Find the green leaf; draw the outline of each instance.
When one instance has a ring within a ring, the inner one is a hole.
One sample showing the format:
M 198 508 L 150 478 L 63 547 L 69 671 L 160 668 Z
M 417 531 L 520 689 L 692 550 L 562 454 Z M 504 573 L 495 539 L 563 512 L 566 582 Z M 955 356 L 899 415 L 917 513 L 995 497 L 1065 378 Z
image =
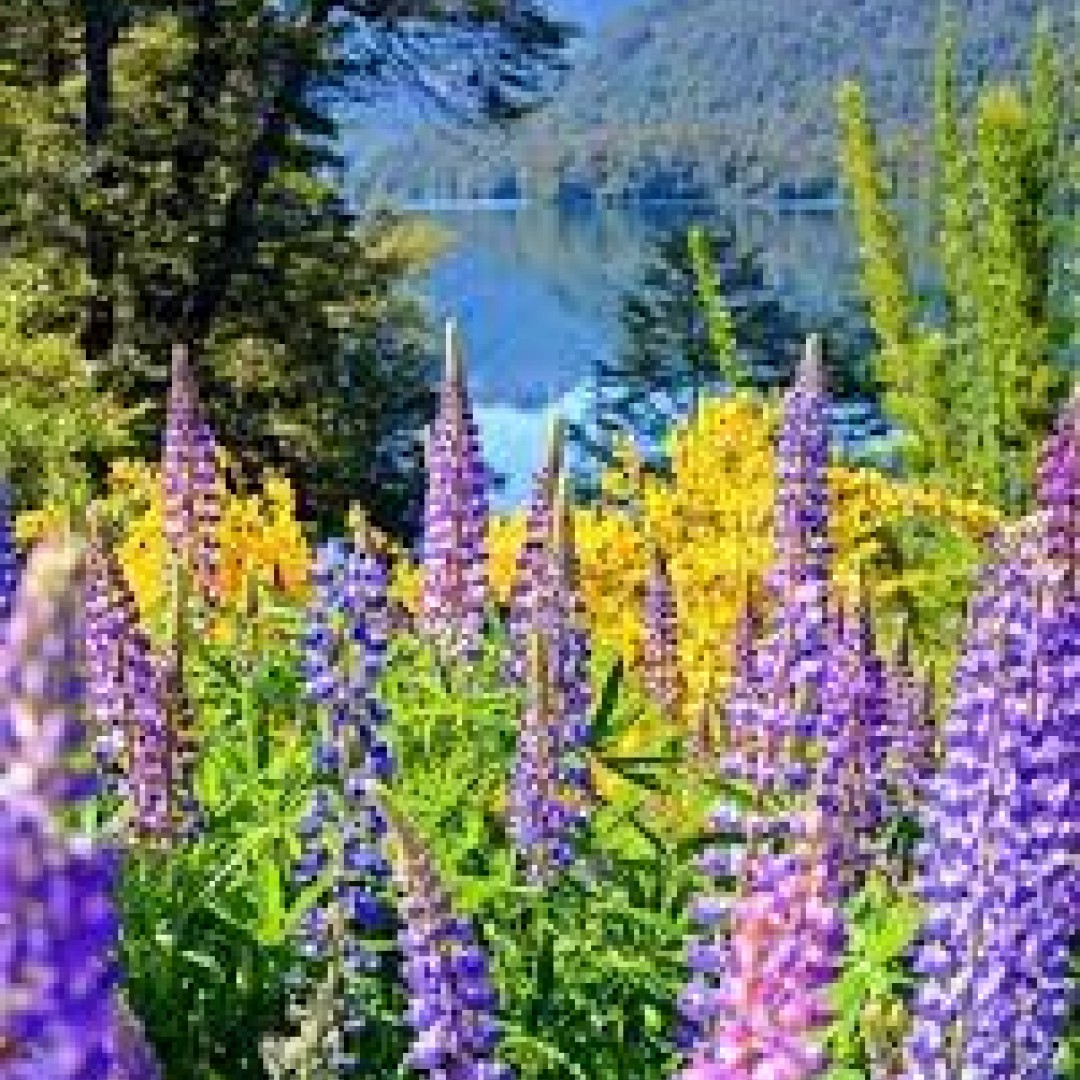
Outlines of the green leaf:
M 264 858 L 259 861 L 256 874 L 256 882 L 259 916 L 259 920 L 256 932 L 260 942 L 267 945 L 277 944 L 281 942 L 285 924 L 284 892 L 280 868 L 274 859 Z
M 599 744 L 612 735 L 614 728 L 614 716 L 619 697 L 624 671 L 623 659 L 618 657 L 611 667 L 606 678 L 592 720 L 591 729 L 593 745 Z

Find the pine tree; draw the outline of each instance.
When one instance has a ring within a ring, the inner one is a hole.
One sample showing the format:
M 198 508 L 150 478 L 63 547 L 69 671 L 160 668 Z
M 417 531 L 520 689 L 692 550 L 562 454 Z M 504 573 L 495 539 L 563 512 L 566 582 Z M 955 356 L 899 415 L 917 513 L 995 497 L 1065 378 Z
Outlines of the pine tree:
M 596 364 L 597 398 L 591 419 L 596 433 L 591 439 L 575 427 L 570 431 L 591 458 L 610 463 L 619 440 L 630 438 L 647 450 L 646 459 L 654 465 L 662 465 L 661 442 L 674 420 L 692 410 L 702 394 L 723 384 L 755 386 L 760 389 L 778 385 L 787 375 L 805 331 L 800 319 L 767 286 L 760 250 L 742 244 L 730 219 L 689 232 L 680 226 L 659 234 L 652 244 L 637 283 L 623 296 L 620 315 L 623 343 L 616 358 Z

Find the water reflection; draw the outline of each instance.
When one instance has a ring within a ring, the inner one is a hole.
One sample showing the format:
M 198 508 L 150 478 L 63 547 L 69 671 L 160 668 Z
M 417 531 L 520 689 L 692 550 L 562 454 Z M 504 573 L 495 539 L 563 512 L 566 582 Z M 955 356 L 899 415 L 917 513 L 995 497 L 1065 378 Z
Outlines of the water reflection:
M 469 358 L 471 380 L 491 466 L 508 478 L 496 501 L 502 505 L 517 504 L 539 455 L 546 414 L 555 406 L 585 418 L 596 395 L 596 372 L 615 363 L 626 342 L 621 317 L 658 247 L 697 223 L 721 228 L 730 221 L 741 245 L 759 249 L 763 289 L 785 311 L 796 313 L 810 329 L 851 315 L 857 286 L 855 252 L 847 216 L 835 207 L 815 213 L 784 213 L 771 206 L 742 201 L 710 206 L 676 203 L 598 208 L 590 204 L 561 207 L 544 203 L 428 204 L 422 207 L 457 237 L 454 247 L 433 269 L 425 288 L 434 315 L 459 318 Z

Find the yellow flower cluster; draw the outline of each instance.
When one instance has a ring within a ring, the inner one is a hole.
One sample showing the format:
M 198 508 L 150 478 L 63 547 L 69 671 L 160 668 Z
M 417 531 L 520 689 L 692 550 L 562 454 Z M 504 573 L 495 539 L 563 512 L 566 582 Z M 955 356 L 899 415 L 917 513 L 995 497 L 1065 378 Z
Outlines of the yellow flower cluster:
M 245 497 L 226 493 L 219 527 L 221 596 L 227 608 L 242 605 L 249 579 L 290 599 L 302 602 L 308 591 L 309 548 L 295 513 L 295 496 L 288 480 L 269 476 L 262 491 Z M 151 464 L 122 460 L 112 464 L 108 481 L 108 493 L 95 507 L 121 526 L 117 553 L 143 618 L 152 623 L 166 601 L 169 579 L 159 470 Z M 49 508 L 21 516 L 16 527 L 22 543 L 67 523 L 64 511 Z M 224 629 L 218 626 L 210 631 L 219 635 Z

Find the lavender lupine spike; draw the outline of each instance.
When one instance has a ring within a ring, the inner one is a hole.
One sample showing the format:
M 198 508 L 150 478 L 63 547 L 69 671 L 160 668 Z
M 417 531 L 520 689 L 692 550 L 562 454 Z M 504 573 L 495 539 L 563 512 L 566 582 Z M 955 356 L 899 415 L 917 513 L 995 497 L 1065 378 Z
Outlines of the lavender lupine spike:
M 173 345 L 171 357 L 171 377 L 163 453 L 164 531 L 171 550 L 209 598 L 218 596 L 219 543 L 217 533 L 221 510 L 221 481 L 217 460 L 217 441 L 204 415 L 186 346 Z
M 512 586 L 508 628 L 509 642 L 508 677 L 523 685 L 527 679 L 529 668 L 529 635 L 537 629 L 540 616 L 539 609 L 544 598 L 551 595 L 553 587 L 550 578 L 554 568 L 550 555 L 558 484 L 564 468 L 564 424 L 557 415 L 551 421 L 544 463 L 534 478 L 533 489 L 526 517 L 526 533 L 524 543 L 518 555 L 514 582 Z
M 381 847 L 387 824 L 374 792 L 376 783 L 391 776 L 392 760 L 381 732 L 386 716 L 376 688 L 385 663 L 388 625 L 386 568 L 380 559 L 367 550 L 367 538 L 359 532 L 353 549 L 335 540 L 318 549 L 312 570 L 313 598 L 310 606 L 305 660 L 306 690 L 322 717 L 322 737 L 315 751 L 319 777 L 308 812 L 300 827 L 305 846 L 295 873 L 298 886 L 307 886 L 329 868 L 333 883 L 327 900 L 307 911 L 301 924 L 301 948 L 308 960 L 326 963 L 326 970 L 306 1002 L 294 1001 L 294 1009 L 319 1029 L 319 1039 L 304 1051 L 323 1054 L 325 1068 L 336 1075 L 357 1065 L 347 1049 L 348 1034 L 363 1022 L 347 990 L 357 976 L 375 967 L 377 958 L 363 942 L 388 921 L 382 891 L 390 870 Z M 288 1046 L 283 1051 L 267 1048 L 279 1071 L 287 1067 Z M 301 975 L 299 988 L 311 989 Z
M 552 529 L 538 565 L 538 576 L 548 583 L 533 599 L 531 610 L 535 625 L 530 645 L 529 701 L 522 718 L 515 769 L 508 805 L 509 818 L 531 882 L 547 885 L 572 862 L 574 833 L 585 824 L 591 794 L 588 765 L 582 753 L 589 738 L 590 685 L 589 680 L 590 642 L 578 585 L 572 506 L 566 475 L 559 476 L 552 511 Z
M 888 807 L 885 790 L 886 758 L 891 744 L 885 665 L 876 648 L 868 594 L 862 589 L 857 610 L 841 619 L 838 638 L 830 652 L 826 667 L 821 730 L 823 755 L 815 775 L 815 800 L 822 813 L 826 832 L 826 855 L 834 900 L 845 899 L 861 885 L 876 855 L 875 834 L 882 824 Z
M 674 588 L 667 561 L 662 551 L 657 548 L 653 552 L 645 590 L 643 668 L 644 683 L 650 696 L 666 717 L 677 723 L 683 698 L 678 657 L 678 628 Z
M 532 641 L 529 687 L 530 699 L 524 711 L 518 737 L 518 750 L 507 800 L 507 814 L 516 844 L 523 857 L 529 882 L 540 885 L 549 884 L 573 859 L 568 834 L 575 820 L 574 809 L 563 796 L 560 772 L 563 739 L 558 709 L 558 694 L 552 678 L 552 647 L 545 635 L 537 633 Z
M 582 813 L 591 793 L 588 764 L 582 755 L 591 735 L 590 714 L 592 703 L 590 668 L 592 646 L 586 611 L 580 589 L 578 560 L 574 527 L 574 506 L 570 493 L 570 482 L 565 473 L 558 480 L 552 538 L 556 585 L 553 592 L 558 604 L 556 645 L 558 665 L 554 677 L 560 711 L 562 752 L 560 756 L 560 775 L 570 797 L 578 800 Z
M 1080 382 L 1074 388 L 1072 396 L 1059 416 L 1053 431 L 1043 444 L 1040 451 L 1036 482 L 1037 503 L 1044 516 L 1045 553 L 1050 566 L 1059 579 L 1065 583 L 1069 591 L 1075 593 L 1080 585 L 1077 574 L 1080 563 Z
M 199 749 L 196 737 L 196 714 L 184 681 L 184 648 L 175 638 L 164 651 L 153 650 L 143 631 L 132 636 L 128 670 L 138 743 L 131 760 L 133 775 L 143 787 L 134 793 L 140 816 L 145 837 L 161 840 L 167 835 L 177 839 L 193 840 L 203 831 L 205 821 L 195 785 Z M 167 818 L 163 808 L 168 804 Z
M 89 736 L 99 763 L 116 794 L 120 793 L 120 778 L 128 766 L 124 756 L 131 751 L 132 735 L 124 682 L 125 659 L 124 644 L 136 620 L 135 600 L 103 535 L 103 523 L 94 519 L 87 554 L 86 643 L 89 709 Z
M 427 437 L 427 485 L 424 514 L 421 628 L 446 658 L 471 659 L 480 653 L 488 596 L 487 543 L 488 512 L 487 475 L 482 456 L 480 440 L 467 389 L 465 371 L 456 325 L 451 319 L 446 326 L 446 365 L 439 412 Z
M 62 815 L 94 792 L 93 775 L 72 767 L 72 755 L 81 750 L 85 734 L 84 634 L 85 562 L 81 543 L 45 543 L 33 552 L 20 588 L 0 662 L 0 940 L 0 1074 L 7 1080 L 78 1080 L 90 1076 L 114 1080 L 155 1080 L 160 1074 L 144 1043 L 133 1053 L 133 1033 L 116 992 L 119 975 L 115 956 L 120 927 L 111 901 L 118 867 L 114 851 L 64 831 Z
M 830 567 L 827 473 L 829 450 L 826 395 L 823 386 L 820 337 L 809 338 L 794 384 L 787 393 L 777 451 L 777 488 L 774 527 L 776 555 L 768 583 L 774 595 L 774 615 L 770 631 L 758 654 L 756 677 L 746 718 L 756 723 L 756 760 L 751 769 L 756 782 L 769 788 L 804 788 L 810 779 L 809 769 L 796 750 L 820 732 L 825 665 L 829 647 L 828 610 Z
M 1044 565 L 1030 559 L 1031 537 L 1002 537 L 994 562 L 983 571 L 957 673 L 954 701 L 944 729 L 945 756 L 924 821 L 920 890 L 927 912 L 914 965 L 919 976 L 912 1033 L 905 1047 L 909 1080 L 955 1075 L 1001 1076 L 1016 1080 L 1051 1080 L 1056 1042 L 1064 1029 L 1069 1005 L 1068 941 L 1075 928 L 1075 871 L 1077 824 L 1075 790 L 1075 699 L 1080 651 L 1071 614 L 1058 603 Z
M 136 603 L 101 522 L 95 521 L 87 554 L 86 642 L 90 728 L 96 755 L 112 793 L 127 801 L 130 832 L 139 839 L 163 845 L 192 832 L 197 822 L 186 819 L 179 806 L 183 743 L 177 739 L 166 706 L 168 665 L 153 649 L 152 643 L 138 621 Z
M 724 772 L 767 787 L 769 782 L 769 763 L 773 755 L 771 747 L 767 745 L 768 731 L 763 723 L 764 695 L 760 677 L 758 635 L 760 631 L 760 614 L 750 582 L 744 590 L 742 605 L 736 623 L 733 641 L 732 666 L 726 706 L 727 731 L 726 752 L 721 763 Z
M 394 874 L 402 895 L 399 912 L 405 925 L 400 940 L 405 955 L 404 974 L 410 997 L 408 1017 L 416 1036 L 407 1056 L 407 1065 L 438 1080 L 510 1080 L 513 1070 L 494 1059 L 499 1039 L 499 1026 L 495 1015 L 498 1003 L 489 975 L 487 957 L 478 945 L 470 921 L 457 917 L 429 853 L 409 826 L 400 820 L 392 822 L 395 843 Z

